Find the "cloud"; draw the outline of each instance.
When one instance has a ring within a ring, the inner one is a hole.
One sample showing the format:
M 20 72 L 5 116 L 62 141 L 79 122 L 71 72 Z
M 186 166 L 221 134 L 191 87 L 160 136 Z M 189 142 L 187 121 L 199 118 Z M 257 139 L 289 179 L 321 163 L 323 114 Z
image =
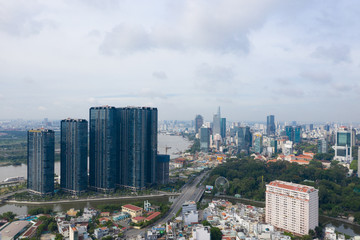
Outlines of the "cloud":
M 235 75 L 232 69 L 228 67 L 218 66 L 211 66 L 206 63 L 202 63 L 196 70 L 196 76 L 206 81 L 206 83 L 212 84 L 216 84 L 229 83 L 233 80 Z
M 358 86 L 354 84 L 354 85 L 345 84 L 341 83 L 337 83 L 339 84 L 334 84 L 333 87 L 336 91 L 344 92 L 348 92 L 353 90 L 357 88 Z
M 22 0 L 18 1 L 2 1 L 0 9 L 0 30 L 14 36 L 27 37 L 35 34 L 39 34 L 46 24 L 46 21 L 37 19 L 38 17 L 43 10 L 43 8 L 37 1 L 29 0 Z
M 156 71 L 158 72 L 153 72 L 152 76 L 159 79 L 163 80 L 167 79 L 167 76 L 165 72 L 161 71 Z
M 301 98 L 305 95 L 304 91 L 300 89 L 290 88 L 281 88 L 283 89 L 278 89 L 273 92 L 277 95 L 282 95 L 288 97 L 297 98 Z
M 281 78 L 274 80 L 280 85 L 293 85 L 294 83 L 292 80 Z
M 135 25 L 121 24 L 114 27 L 111 32 L 107 33 L 104 40 L 100 46 L 100 52 L 106 55 L 110 55 L 119 54 L 121 55 L 133 52 L 152 49 L 151 48 L 155 46 L 152 40 L 150 32 L 140 25 Z
M 40 111 L 45 111 L 48 109 L 46 107 L 42 106 L 38 106 L 37 110 L 38 109 Z
M 332 81 L 332 77 L 330 74 L 322 72 L 309 71 L 305 71 L 300 73 L 300 77 L 304 78 L 304 79 L 309 81 L 313 83 L 322 84 L 330 83 Z
M 168 16 L 171 19 L 160 19 L 161 24 L 153 24 L 145 22 L 141 24 L 131 24 L 127 22 L 123 22 L 115 26 L 111 31 L 107 33 L 100 47 L 100 52 L 107 55 L 130 53 L 152 49 L 161 49 L 184 50 L 196 49 L 213 51 L 221 53 L 242 54 L 248 54 L 250 47 L 250 42 L 248 38 L 250 31 L 261 27 L 271 10 L 276 6 L 279 1 L 275 0 L 262 1 L 258 0 L 249 1 L 229 0 L 214 0 L 212 5 L 207 1 L 196 1 L 186 0 L 180 8 L 177 3 L 173 5 L 178 9 L 170 9 L 177 13 L 175 17 Z
M 326 47 L 320 46 L 316 48 L 314 52 L 311 55 L 312 57 L 320 59 L 330 60 L 334 63 L 339 63 L 343 62 L 347 63 L 351 62 L 350 55 L 350 47 L 346 45 L 332 45 L 328 47 Z

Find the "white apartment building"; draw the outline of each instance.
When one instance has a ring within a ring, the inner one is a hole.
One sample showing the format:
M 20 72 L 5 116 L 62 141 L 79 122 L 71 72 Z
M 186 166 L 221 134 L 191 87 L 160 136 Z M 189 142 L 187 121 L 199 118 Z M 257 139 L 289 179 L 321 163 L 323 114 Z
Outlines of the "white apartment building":
M 319 204 L 318 197 L 318 190 L 309 186 L 275 180 L 266 185 L 266 205 L 265 209 L 266 217 L 266 222 L 274 226 L 279 229 L 293 233 L 297 235 L 307 235 L 310 229 L 314 229 L 318 224 L 318 208 Z

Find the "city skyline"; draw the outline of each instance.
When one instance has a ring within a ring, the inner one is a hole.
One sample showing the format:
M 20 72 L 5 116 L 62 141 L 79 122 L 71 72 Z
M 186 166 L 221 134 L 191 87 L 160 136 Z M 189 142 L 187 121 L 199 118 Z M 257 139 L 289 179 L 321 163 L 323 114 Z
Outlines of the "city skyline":
M 200 2 L 185 1 L 175 2 L 161 1 L 151 4 L 144 2 L 96 1 L 60 1 L 56 2 L 36 1 L 5 1 L 2 5 L 4 15 L 0 22 L 0 49 L 2 53 L 0 69 L 0 110 L 6 114 L 3 118 L 48 119 L 86 118 L 90 107 L 105 105 L 126 106 L 130 105 L 155 107 L 159 109 L 159 120 L 172 119 L 194 119 L 195 114 L 201 114 L 206 119 L 211 119 L 219 104 L 228 121 L 239 119 L 246 121 L 263 121 L 265 115 L 272 114 L 279 120 L 291 118 L 300 121 L 360 122 L 359 114 L 348 109 L 356 109 L 356 104 L 360 99 L 360 87 L 357 80 L 360 70 L 358 37 L 360 33 L 356 20 L 360 5 L 357 1 L 304 1 L 298 2 L 276 1 L 233 1 Z

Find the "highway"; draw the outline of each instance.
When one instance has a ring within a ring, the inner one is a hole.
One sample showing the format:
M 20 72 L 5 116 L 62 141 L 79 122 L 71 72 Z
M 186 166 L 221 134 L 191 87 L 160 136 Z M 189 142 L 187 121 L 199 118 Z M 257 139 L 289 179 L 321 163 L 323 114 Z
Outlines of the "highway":
M 137 235 L 144 235 L 146 231 L 155 225 L 164 224 L 172 218 L 175 217 L 176 213 L 181 209 L 183 203 L 187 201 L 199 201 L 204 190 L 204 186 L 202 185 L 201 184 L 198 188 L 197 186 L 204 178 L 209 172 L 210 171 L 205 171 L 194 179 L 192 182 L 189 182 L 184 185 L 182 189 L 181 195 L 175 200 L 167 214 L 166 214 L 160 219 L 156 222 L 150 226 L 147 227 L 139 230 L 137 229 L 132 229 L 128 230 L 125 234 L 125 238 L 128 239 L 135 239 Z

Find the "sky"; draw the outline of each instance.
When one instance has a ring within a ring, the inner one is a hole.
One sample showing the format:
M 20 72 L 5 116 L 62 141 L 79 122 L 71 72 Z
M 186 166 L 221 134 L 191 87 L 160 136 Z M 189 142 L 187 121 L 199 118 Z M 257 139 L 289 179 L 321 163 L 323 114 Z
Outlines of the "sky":
M 55 1 L 39 0 L 0 0 L 0 119 L 40 119 L 87 118 L 90 106 L 110 105 L 118 107 L 133 106 L 149 106 L 158 108 L 160 120 L 192 120 L 198 113 L 210 121 L 220 105 L 222 116 L 232 121 L 266 121 L 266 115 L 273 114 L 278 121 L 329 122 L 360 122 L 359 106 L 360 100 L 360 2 L 356 0 L 303 0 L 299 1 L 277 0 L 155 0 L 59 0 Z

